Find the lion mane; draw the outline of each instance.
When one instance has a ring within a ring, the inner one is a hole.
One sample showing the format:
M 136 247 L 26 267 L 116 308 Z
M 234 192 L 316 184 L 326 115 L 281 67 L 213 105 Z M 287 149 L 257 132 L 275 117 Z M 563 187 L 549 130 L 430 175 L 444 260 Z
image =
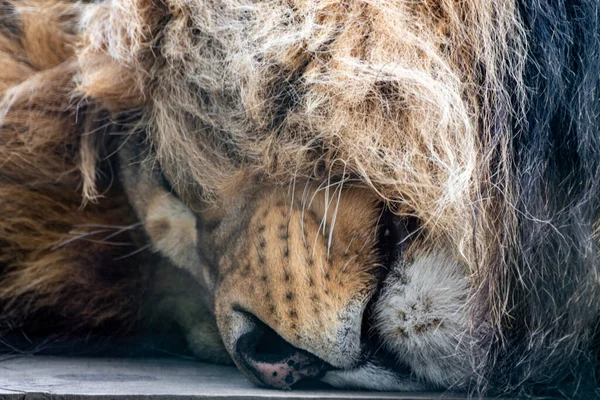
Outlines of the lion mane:
M 116 155 L 122 142 L 141 135 L 156 150 L 155 161 L 174 171 L 171 180 L 210 201 L 237 182 L 242 173 L 283 184 L 319 174 L 353 174 L 399 214 L 417 217 L 433 242 L 441 243 L 465 264 L 472 289 L 469 299 L 472 333 L 487 356 L 474 361 L 472 390 L 504 393 L 559 389 L 572 394 L 596 390 L 600 304 L 598 241 L 600 161 L 600 9 L 596 0 L 418 1 L 201 1 L 151 0 L 76 2 L 53 0 L 0 0 L 0 329 L 8 337 L 18 332 L 74 334 L 84 332 L 131 332 L 143 317 L 140 308 L 148 277 L 143 263 L 151 254 L 137 234 L 138 223 L 118 180 Z

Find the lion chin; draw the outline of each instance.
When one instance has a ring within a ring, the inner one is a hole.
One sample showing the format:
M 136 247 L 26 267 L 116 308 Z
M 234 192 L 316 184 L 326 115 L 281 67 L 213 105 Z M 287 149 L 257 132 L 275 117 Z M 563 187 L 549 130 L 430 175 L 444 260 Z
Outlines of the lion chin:
M 252 0 L 108 0 L 104 1 L 0 0 L 0 344 L 0 351 L 19 349 L 22 342 L 43 353 L 51 336 L 75 344 L 85 337 L 115 344 L 133 338 L 158 338 L 156 346 L 192 354 L 201 361 L 233 364 L 256 385 L 290 390 L 302 381 L 320 381 L 339 388 L 404 391 L 451 390 L 477 395 L 597 397 L 600 389 L 600 269 L 598 239 L 600 228 L 600 5 L 597 0 L 412 1 Z

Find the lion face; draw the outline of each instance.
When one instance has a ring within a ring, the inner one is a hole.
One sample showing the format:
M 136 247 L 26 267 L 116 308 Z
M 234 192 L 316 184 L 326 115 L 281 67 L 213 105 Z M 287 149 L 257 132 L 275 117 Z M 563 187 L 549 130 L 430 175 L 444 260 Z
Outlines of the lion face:
M 184 4 L 165 2 L 166 8 L 132 6 L 100 8 L 91 24 L 138 15 L 151 26 L 157 21 L 168 21 L 156 36 L 159 60 L 147 71 L 153 78 L 147 84 L 136 75 L 151 55 L 140 49 L 139 58 L 126 64 L 133 69 L 120 75 L 142 80 L 145 133 L 153 159 L 179 200 L 157 200 L 139 213 L 156 248 L 203 285 L 226 352 L 250 379 L 268 386 L 287 387 L 304 377 L 321 377 L 334 385 L 398 389 L 417 388 L 419 380 L 435 386 L 465 385 L 473 363 L 482 363 L 470 330 L 469 285 L 477 249 L 480 263 L 496 257 L 497 250 L 488 241 L 492 225 L 485 218 L 489 197 L 478 199 L 480 179 L 475 172 L 484 165 L 470 108 L 478 101 L 467 76 L 471 53 L 459 50 L 442 58 L 438 52 L 442 20 L 433 17 L 434 11 L 402 4 L 379 6 L 358 2 L 274 2 L 264 3 L 224 2 L 221 8 L 194 1 Z M 90 32 L 87 50 L 104 52 L 105 43 Z M 145 191 L 129 189 L 132 204 L 146 201 Z M 108 71 L 95 62 L 85 76 L 97 77 Z M 482 205 L 479 224 L 473 220 L 473 200 Z M 84 80 L 82 87 L 94 97 L 93 80 Z M 146 34 L 124 27 L 119 35 Z M 387 376 L 385 385 L 371 379 L 373 375 Z M 448 4 L 448 18 L 459 9 Z M 407 216 L 418 224 L 408 230 Z M 165 215 L 177 216 L 177 221 L 165 222 Z M 201 332 L 189 341 L 201 343 Z M 355 186 L 344 184 L 347 174 Z M 120 107 L 120 101 L 107 106 Z
M 197 315 L 183 325 L 192 351 L 204 359 L 222 349 L 221 343 L 207 344 L 206 320 L 216 324 L 225 350 L 241 371 L 257 384 L 286 389 L 303 379 L 319 379 L 338 387 L 382 388 L 380 380 L 373 384 L 372 375 L 385 377 L 383 389 L 412 390 L 427 387 L 447 386 L 465 381 L 472 343 L 468 330 L 467 297 L 469 292 L 464 267 L 446 250 L 428 246 L 425 235 L 414 219 L 393 214 L 371 190 L 355 183 L 306 181 L 289 187 L 265 184 L 249 179 L 215 201 L 208 202 L 180 185 L 169 186 L 169 178 L 157 179 L 162 172 L 149 173 L 129 162 L 122 174 L 131 196 L 145 201 L 133 201 L 155 249 L 168 257 L 172 263 L 190 274 L 203 293 L 199 298 L 215 318 Z M 131 160 L 127 144 L 122 152 L 123 160 Z M 190 307 L 184 302 L 175 307 Z

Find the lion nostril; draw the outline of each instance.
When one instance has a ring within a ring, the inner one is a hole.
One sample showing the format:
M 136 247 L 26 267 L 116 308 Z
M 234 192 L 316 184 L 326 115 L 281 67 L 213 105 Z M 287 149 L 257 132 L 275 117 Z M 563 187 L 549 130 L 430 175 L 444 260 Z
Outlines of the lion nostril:
M 308 378 L 317 378 L 328 370 L 328 364 L 308 352 L 296 348 L 288 343 L 273 330 L 259 321 L 255 321 L 255 328 L 242 335 L 235 344 L 235 356 L 243 371 L 250 374 L 261 384 L 276 388 L 288 388 L 301 380 Z

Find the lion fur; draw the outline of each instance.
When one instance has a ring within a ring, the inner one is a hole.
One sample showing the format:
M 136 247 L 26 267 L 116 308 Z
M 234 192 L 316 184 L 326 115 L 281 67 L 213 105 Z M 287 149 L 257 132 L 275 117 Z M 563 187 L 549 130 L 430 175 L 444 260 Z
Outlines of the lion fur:
M 207 200 L 216 199 L 244 172 L 287 185 L 323 169 L 333 174 L 351 173 L 402 214 L 418 217 L 433 244 L 450 251 L 464 263 L 474 289 L 470 301 L 473 334 L 489 352 L 485 360 L 474 360 L 473 373 L 478 386 L 510 391 L 528 384 L 554 386 L 569 371 L 574 382 L 593 382 L 595 358 L 591 348 L 600 309 L 597 244 L 599 164 L 600 9 L 594 0 L 549 2 L 428 0 L 419 2 L 365 1 L 248 1 L 116 0 L 86 4 L 49 1 L 0 2 L 1 19 L 18 10 L 22 48 L 0 29 L 2 138 L 1 147 L 1 263 L 0 299 L 22 316 L 37 308 L 73 304 L 71 315 L 86 314 L 95 323 L 113 316 L 127 321 L 133 299 L 117 303 L 129 283 L 122 281 L 97 300 L 110 306 L 94 310 L 94 302 L 84 305 L 64 296 L 73 282 L 100 293 L 96 275 L 84 273 L 80 281 L 65 278 L 82 274 L 78 242 L 51 251 L 75 225 L 107 224 L 120 219 L 125 205 L 103 192 L 98 173 L 105 130 L 86 128 L 85 120 L 102 114 L 81 112 L 95 107 L 112 116 L 136 114 L 135 132 L 144 131 L 156 150 L 156 160 L 173 172 L 172 183 L 190 190 L 199 187 Z M 45 31 L 24 19 L 28 12 L 72 17 L 76 25 L 49 24 Z M 95 243 L 85 247 L 92 265 L 115 247 Z M 26 204 L 39 204 L 42 216 Z
M 0 31 L 1 94 L 0 109 L 0 215 L 0 332 L 24 324 L 46 332 L 55 324 L 49 314 L 56 318 L 56 325 L 67 331 L 100 326 L 109 320 L 118 320 L 125 326 L 133 325 L 138 301 L 135 294 L 140 283 L 126 278 L 140 275 L 133 261 L 112 261 L 131 250 L 104 243 L 100 239 L 112 232 L 109 227 L 134 222 L 123 195 L 108 188 L 104 199 L 83 206 L 82 187 L 86 173 L 85 161 L 95 159 L 83 135 L 88 118 L 83 99 L 75 95 L 75 75 L 78 69 L 74 54 L 77 40 L 75 19 L 80 6 L 58 2 L 0 2 L 0 18 L 10 20 L 14 14 L 18 16 L 12 31 Z M 129 240 L 125 234 L 115 237 L 115 242 Z M 95 129 L 102 126 L 102 121 L 92 123 Z M 108 230 L 103 236 L 93 231 Z M 82 241 L 72 240 L 78 237 L 90 239 Z M 93 175 L 100 173 L 94 164 Z M 76 294 L 84 292 L 90 295 L 85 297 Z

